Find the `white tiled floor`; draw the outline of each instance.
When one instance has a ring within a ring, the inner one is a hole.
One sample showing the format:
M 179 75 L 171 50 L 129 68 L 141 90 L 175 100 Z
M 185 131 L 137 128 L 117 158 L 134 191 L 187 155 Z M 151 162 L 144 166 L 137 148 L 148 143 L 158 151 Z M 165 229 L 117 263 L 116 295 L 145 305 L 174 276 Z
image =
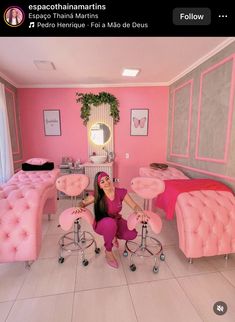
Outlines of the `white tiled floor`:
M 66 256 L 63 264 L 58 264 L 58 239 L 64 232 L 57 227 L 59 214 L 64 209 L 70 206 L 70 201 L 65 199 L 59 201 L 59 210 L 49 223 L 45 215 L 43 219 L 43 239 L 42 248 L 38 260 L 33 263 L 30 270 L 25 269 L 24 263 L 8 263 L 0 264 L 0 322 L 103 322 L 191 322 L 195 321 L 212 322 L 217 321 L 226 322 L 235 322 L 235 254 L 227 261 L 221 256 L 197 259 L 190 265 L 178 247 L 178 237 L 175 221 L 166 221 L 163 216 L 163 231 L 156 237 L 164 244 L 165 262 L 160 262 L 160 268 L 157 274 L 152 273 L 153 262 L 151 258 L 138 258 L 135 262 L 138 269 L 134 272 L 129 270 L 129 257 L 123 257 L 123 242 L 121 242 L 119 250 L 114 250 L 120 265 L 118 270 L 110 268 L 105 262 L 102 238 L 95 234 L 97 243 L 101 250 L 100 254 L 96 255 L 92 247 L 87 250 L 86 256 L 89 261 L 89 265 L 85 267 L 81 265 L 81 254 L 74 253 L 70 256 Z M 216 315 L 213 311 L 213 304 L 218 301 L 224 301 L 229 308 L 223 316 Z M 125 205 L 122 213 L 125 218 L 130 210 Z M 92 231 L 86 223 L 82 223 L 83 229 Z

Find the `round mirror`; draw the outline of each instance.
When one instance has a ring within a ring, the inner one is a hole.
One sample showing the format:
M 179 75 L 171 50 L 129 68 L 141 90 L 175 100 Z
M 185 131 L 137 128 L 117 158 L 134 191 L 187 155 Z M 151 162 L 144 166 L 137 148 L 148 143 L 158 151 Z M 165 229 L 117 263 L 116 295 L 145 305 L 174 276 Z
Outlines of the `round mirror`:
M 91 127 L 90 132 L 90 138 L 93 143 L 97 145 L 102 145 L 106 144 L 109 140 L 111 136 L 110 128 L 105 124 L 103 123 L 96 123 Z

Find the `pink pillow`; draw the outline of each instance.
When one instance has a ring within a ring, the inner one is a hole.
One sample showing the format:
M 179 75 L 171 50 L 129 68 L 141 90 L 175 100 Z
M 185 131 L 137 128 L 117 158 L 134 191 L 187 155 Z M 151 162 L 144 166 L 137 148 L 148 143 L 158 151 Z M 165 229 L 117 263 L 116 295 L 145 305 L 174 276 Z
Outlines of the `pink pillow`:
M 49 161 L 48 159 L 42 158 L 32 158 L 30 159 L 29 159 L 26 161 L 25 162 L 32 165 L 42 165 Z

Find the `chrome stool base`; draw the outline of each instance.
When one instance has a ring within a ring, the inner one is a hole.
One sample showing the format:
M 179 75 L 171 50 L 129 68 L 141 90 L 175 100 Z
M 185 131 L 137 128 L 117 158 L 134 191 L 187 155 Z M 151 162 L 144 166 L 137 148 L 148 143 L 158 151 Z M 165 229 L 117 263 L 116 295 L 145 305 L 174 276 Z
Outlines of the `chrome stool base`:
M 148 237 L 147 223 L 145 222 L 146 223 L 142 223 L 142 231 L 141 235 L 136 236 L 140 238 L 140 243 L 135 242 L 131 240 L 125 242 L 125 249 L 123 253 L 123 256 L 128 256 L 128 252 L 131 254 L 130 259 L 130 266 L 129 266 L 131 271 L 135 271 L 136 270 L 136 266 L 133 260 L 134 255 L 135 256 L 143 258 L 144 257 L 153 257 L 154 261 L 153 270 L 154 273 L 158 273 L 159 269 L 159 265 L 157 263 L 157 259 L 159 255 L 160 260 L 163 261 L 165 260 L 165 256 L 163 253 L 163 248 L 161 242 L 157 239 L 153 237 L 149 236 Z
M 90 247 L 94 244 L 95 249 L 95 253 L 98 254 L 100 253 L 100 248 L 97 247 L 97 244 L 94 237 L 91 233 L 87 231 L 82 231 L 81 233 L 81 226 L 78 218 L 74 223 L 74 230 L 71 232 L 64 234 L 59 240 L 59 255 L 58 262 L 63 264 L 64 260 L 64 255 L 63 257 L 64 252 L 72 253 L 73 252 L 81 252 L 81 259 L 83 266 L 87 266 L 89 263 L 85 256 L 85 250 Z

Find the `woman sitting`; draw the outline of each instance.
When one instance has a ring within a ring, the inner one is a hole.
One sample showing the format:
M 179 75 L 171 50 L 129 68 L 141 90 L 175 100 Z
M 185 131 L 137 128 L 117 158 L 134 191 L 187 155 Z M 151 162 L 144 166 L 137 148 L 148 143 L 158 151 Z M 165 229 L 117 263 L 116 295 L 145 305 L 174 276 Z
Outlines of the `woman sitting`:
M 103 172 L 98 172 L 95 177 L 94 182 L 94 196 L 90 195 L 83 201 L 79 205 L 76 211 L 82 211 L 82 209 L 92 203 L 94 203 L 94 208 L 95 220 L 93 226 L 95 232 L 103 236 L 107 264 L 115 268 L 118 268 L 118 263 L 112 251 L 113 246 L 119 247 L 118 239 L 128 240 L 132 240 L 136 238 L 138 232 L 134 229 L 130 231 L 127 226 L 127 222 L 120 213 L 122 209 L 122 201 L 129 205 L 136 213 L 137 216 L 145 216 L 141 208 L 128 194 L 126 189 L 114 187 L 114 186 L 107 173 Z

